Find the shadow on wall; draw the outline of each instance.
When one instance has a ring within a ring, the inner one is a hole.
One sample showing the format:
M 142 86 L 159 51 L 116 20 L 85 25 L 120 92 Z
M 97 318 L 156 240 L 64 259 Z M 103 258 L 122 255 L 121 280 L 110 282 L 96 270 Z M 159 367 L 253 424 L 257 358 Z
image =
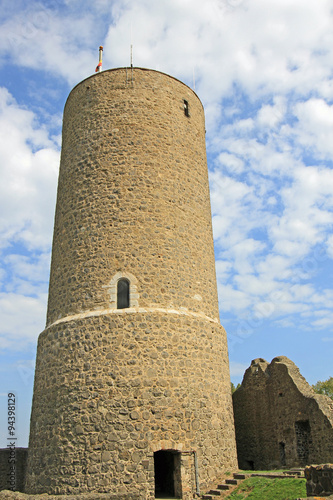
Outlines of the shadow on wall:
M 9 490 L 22 492 L 24 487 L 25 474 L 27 462 L 28 450 L 27 448 L 22 448 L 8 447 L 4 449 L 0 449 L 0 490 Z

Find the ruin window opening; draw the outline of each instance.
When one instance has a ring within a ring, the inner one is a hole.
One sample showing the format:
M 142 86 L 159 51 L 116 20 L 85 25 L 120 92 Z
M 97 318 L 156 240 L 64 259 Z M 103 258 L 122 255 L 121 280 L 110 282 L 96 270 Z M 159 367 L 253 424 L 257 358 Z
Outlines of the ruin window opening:
M 255 470 L 254 465 L 254 461 L 250 460 L 244 460 L 245 464 L 246 470 Z
M 303 421 L 295 421 L 295 425 L 296 440 L 297 454 L 301 466 L 308 464 L 309 452 L 309 447 L 311 431 L 309 420 Z
M 154 466 L 155 488 L 155 498 L 181 498 L 182 495 L 181 490 L 180 461 L 180 453 L 173 450 L 160 450 L 154 453 Z
M 122 309 L 131 307 L 130 306 L 130 284 L 129 280 L 122 278 L 117 283 L 117 309 Z
M 285 443 L 280 441 L 279 446 L 280 462 L 281 466 L 286 466 L 286 462 L 285 447 Z
M 185 116 L 189 117 L 189 104 L 187 100 L 184 100 L 184 110 Z

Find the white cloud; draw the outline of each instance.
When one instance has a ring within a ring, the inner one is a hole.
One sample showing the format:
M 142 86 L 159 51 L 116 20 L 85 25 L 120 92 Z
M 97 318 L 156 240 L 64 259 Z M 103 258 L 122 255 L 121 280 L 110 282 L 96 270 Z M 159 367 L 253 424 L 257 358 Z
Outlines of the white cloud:
M 228 1 L 211 0 L 203 10 L 200 1 L 192 2 L 189 10 L 187 0 L 162 2 L 142 1 L 138 3 L 133 1 L 126 2 L 126 9 L 121 1 L 112 8 L 116 21 L 110 28 L 105 42 L 106 56 L 114 65 L 123 66 L 129 59 L 130 30 L 132 25 L 135 65 L 160 69 L 192 82 L 193 67 L 196 68 L 198 87 L 209 112 L 215 108 L 221 97 L 231 90 L 234 81 L 239 82 L 248 92 L 261 94 L 273 90 L 275 95 L 280 92 L 286 93 L 296 89 L 300 93 L 307 93 L 318 87 L 318 82 L 329 78 L 329 72 L 322 70 L 330 52 L 330 7 L 328 2 L 286 3 L 263 2 L 259 0 L 243 1 L 234 6 Z
M 331 317 L 324 317 L 320 319 L 316 320 L 311 323 L 313 327 L 319 329 L 332 327 L 333 325 L 333 318 L 331 314 Z
M 241 311 L 246 310 L 252 303 L 252 299 L 247 292 L 239 291 L 234 287 L 230 285 L 226 285 L 220 282 L 218 276 L 218 292 L 221 309 L 224 312 L 232 311 L 237 313 Z M 222 316 L 222 324 L 223 322 L 223 314 Z
M 263 276 L 255 276 L 251 274 L 239 273 L 234 277 L 234 282 L 240 290 L 242 290 L 252 296 L 257 297 L 265 296 L 276 289 L 278 287 L 274 281 L 263 280 Z
M 333 235 L 332 235 L 327 238 L 327 252 L 330 258 L 333 259 Z
M 67 11 L 60 15 L 53 9 L 49 9 L 38 3 L 32 3 L 19 11 L 14 16 L 3 23 L 1 28 L 0 43 L 2 50 L 2 54 L 9 54 L 18 65 L 39 70 L 44 69 L 67 79 L 72 85 L 89 74 L 93 73 L 97 57 L 91 49 L 87 49 L 86 45 L 92 37 L 92 33 L 95 28 L 92 18 L 83 16 L 84 11 L 77 11 L 73 14 Z
M 28 257 L 28 256 L 19 255 L 14 253 L 6 256 L 3 261 L 6 266 L 6 268 L 10 267 L 14 275 L 28 281 L 33 282 L 42 282 L 47 283 L 49 278 L 48 274 L 50 263 L 50 252 L 40 254 L 35 258 L 33 254 Z
M 275 246 L 276 251 L 283 254 L 300 258 L 304 257 L 315 244 L 322 243 L 325 239 L 325 231 L 333 224 L 333 215 L 332 211 L 333 205 L 332 191 L 333 185 L 333 170 L 326 168 L 306 167 L 302 166 L 295 169 L 293 173 L 294 177 L 294 181 L 290 187 L 283 188 L 281 192 L 281 196 L 284 203 L 284 212 L 275 225 L 270 228 L 270 235 Z
M 39 334 L 43 329 L 45 325 L 46 307 L 46 294 L 40 296 L 36 298 L 24 296 L 19 294 L 9 293 L 0 293 L 0 313 L 1 323 L 0 332 L 0 341 L 1 349 L 10 349 L 23 350 L 27 348 L 31 343 L 35 343 Z
M 44 328 L 51 241 L 59 159 L 59 153 L 43 125 L 38 124 L 36 117 L 32 112 L 20 107 L 6 89 L 0 88 L 0 133 L 2 140 L 0 146 L 1 161 L 0 166 L 1 183 L 0 188 L 0 248 L 3 252 L 0 270 L 0 337 L 2 349 L 23 350 L 31 343 L 36 341 L 37 335 Z
M 266 255 L 265 259 L 258 262 L 256 266 L 256 270 L 260 275 L 265 276 L 265 279 L 269 281 L 281 280 L 285 280 L 290 278 L 290 260 L 285 256 L 272 253 L 267 255 Z
M 221 167 L 227 168 L 230 173 L 234 172 L 239 174 L 239 173 L 243 172 L 244 168 L 244 161 L 235 155 L 228 153 L 223 152 L 225 153 L 220 153 L 217 159 L 216 164 Z
M 248 231 L 253 227 L 251 223 L 255 217 L 254 212 L 250 213 L 249 206 L 254 211 L 259 210 L 260 202 L 255 196 L 253 187 L 241 182 L 239 182 L 228 176 L 224 176 L 221 171 L 216 170 L 210 174 L 211 196 L 213 219 L 214 238 L 222 243 L 234 245 L 244 238 L 244 231 Z
M 306 101 L 297 103 L 294 107 L 294 113 L 298 120 L 298 124 L 293 127 L 292 133 L 296 136 L 299 143 L 307 148 L 311 147 L 315 151 L 319 158 L 323 158 L 332 157 L 333 149 L 332 137 L 333 129 L 333 105 L 330 105 L 322 99 L 312 98 Z
M 1 181 L 0 188 L 0 247 L 5 247 L 19 241 L 29 248 L 46 248 L 50 246 L 52 230 L 57 177 L 59 162 L 59 153 L 49 138 L 44 126 L 38 124 L 32 112 L 18 106 L 13 98 L 6 89 L 0 88 L 0 133 L 1 137 L 0 152 L 1 159 L 0 168 Z

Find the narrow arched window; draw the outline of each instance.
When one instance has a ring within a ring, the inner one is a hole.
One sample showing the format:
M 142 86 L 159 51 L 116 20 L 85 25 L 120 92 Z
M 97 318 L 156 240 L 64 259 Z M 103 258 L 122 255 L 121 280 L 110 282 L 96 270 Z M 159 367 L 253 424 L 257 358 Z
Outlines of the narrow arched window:
M 129 308 L 130 304 L 130 299 L 129 301 L 130 293 L 129 295 L 130 289 L 130 282 L 126 279 L 123 278 L 118 280 L 117 287 L 117 309 Z

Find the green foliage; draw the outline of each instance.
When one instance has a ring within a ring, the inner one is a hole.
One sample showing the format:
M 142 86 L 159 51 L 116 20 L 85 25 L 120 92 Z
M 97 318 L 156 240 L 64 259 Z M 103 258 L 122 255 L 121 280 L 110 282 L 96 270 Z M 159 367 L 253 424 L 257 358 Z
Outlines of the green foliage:
M 319 381 L 314 385 L 312 386 L 315 392 L 319 394 L 323 394 L 329 397 L 333 400 L 333 377 L 329 377 L 326 381 Z
M 232 395 L 241 385 L 239 382 L 236 387 L 231 381 L 231 389 Z
M 243 481 L 231 494 L 226 497 L 229 500 L 293 500 L 296 498 L 306 497 L 306 479 L 294 479 L 290 478 L 282 479 L 270 479 L 262 477 L 252 477 Z

